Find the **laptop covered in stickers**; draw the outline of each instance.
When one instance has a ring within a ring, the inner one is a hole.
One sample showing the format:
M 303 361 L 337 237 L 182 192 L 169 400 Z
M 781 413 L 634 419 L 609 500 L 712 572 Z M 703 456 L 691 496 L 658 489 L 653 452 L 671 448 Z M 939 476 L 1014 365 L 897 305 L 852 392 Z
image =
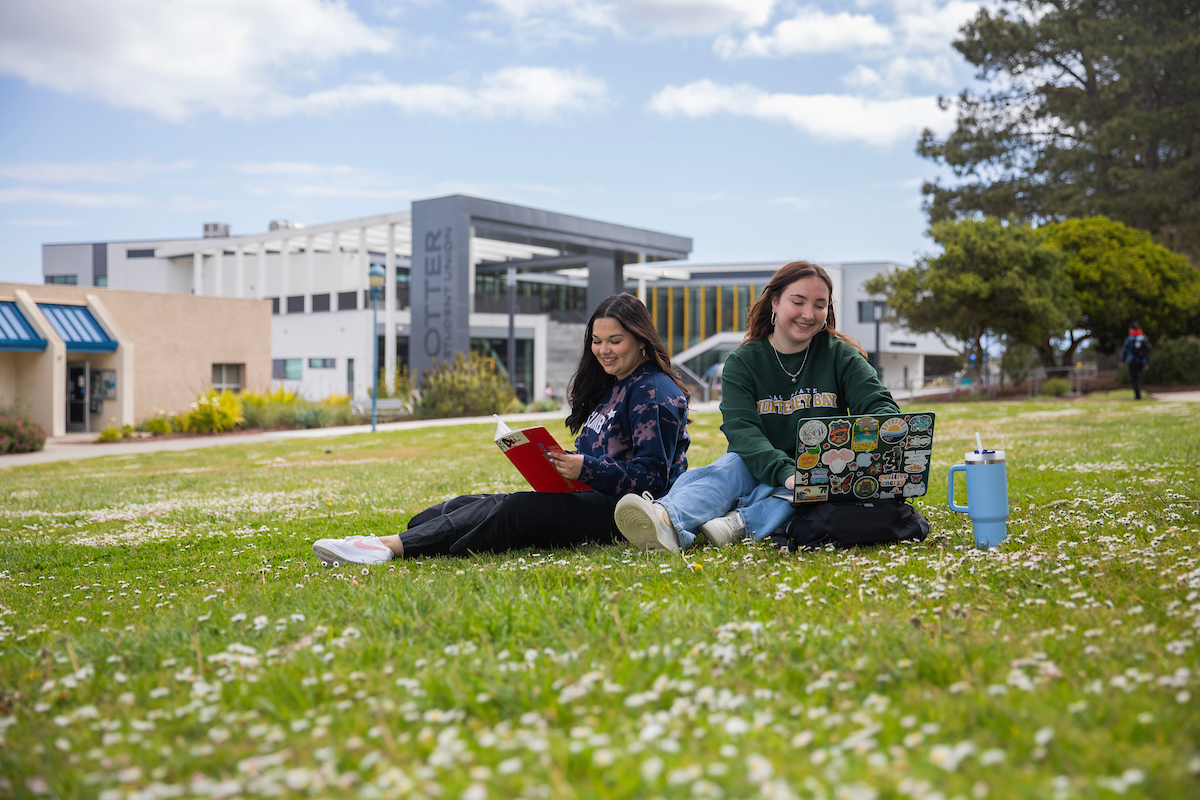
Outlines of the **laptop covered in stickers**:
M 935 419 L 933 412 L 877 415 L 853 415 L 807 419 L 799 425 L 794 503 L 901 499 L 924 496 L 928 488 Z

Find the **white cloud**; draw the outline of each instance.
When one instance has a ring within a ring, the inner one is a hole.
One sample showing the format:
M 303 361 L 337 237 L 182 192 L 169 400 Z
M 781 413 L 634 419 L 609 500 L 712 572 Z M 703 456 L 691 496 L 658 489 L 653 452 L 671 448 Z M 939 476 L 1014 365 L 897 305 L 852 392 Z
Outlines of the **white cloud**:
M 127 209 L 143 209 L 153 206 L 151 199 L 145 196 L 125 193 L 102 193 L 38 189 L 22 187 L 0 189 L 0 203 L 7 204 L 58 205 L 86 208 Z
M 95 97 L 114 106 L 145 112 L 174 122 L 203 112 L 242 118 L 276 117 L 300 113 L 323 113 L 368 105 L 389 105 L 406 112 L 449 117 L 520 117 L 542 121 L 561 113 L 591 109 L 607 96 L 605 82 L 576 70 L 513 66 L 483 76 L 475 87 L 449 83 L 403 83 L 376 75 L 329 88 L 300 90 L 317 82 L 321 69 L 338 60 L 360 54 L 380 55 L 396 49 L 397 34 L 369 27 L 342 3 L 325 0 L 102 0 L 70 4 L 65 0 L 44 0 L 36 3 L 0 3 L 0 71 L 58 91 Z
M 363 82 L 314 93 L 302 99 L 283 101 L 272 112 L 279 113 L 298 111 L 321 113 L 368 105 L 390 105 L 407 113 L 447 117 L 490 118 L 512 116 L 542 121 L 567 111 L 586 112 L 603 107 L 607 101 L 607 83 L 580 70 L 513 66 L 483 76 L 479 86 L 474 88 L 451 84 L 400 84 L 378 78 L 371 82 Z
M 143 160 L 134 161 L 74 162 L 0 162 L 0 177 L 31 182 L 71 182 L 128 184 L 137 182 L 156 174 L 185 171 L 193 168 L 194 162 L 184 160 L 166 164 L 161 164 Z
M 312 77 L 314 69 L 355 53 L 385 53 L 394 46 L 388 33 L 368 27 L 342 3 L 325 0 L 83 0 L 40 0 L 0 3 L 0 72 L 61 92 L 91 96 L 118 107 L 134 109 L 176 122 L 203 111 L 238 117 L 255 116 L 261 105 L 283 95 L 285 77 Z
M 70 219 L 62 218 L 55 219 L 36 218 L 30 218 L 26 219 L 10 219 L 7 224 L 11 226 L 22 227 L 61 228 L 78 227 L 83 223 Z
M 523 32 L 546 38 L 562 37 L 579 28 L 605 29 L 618 34 L 648 33 L 659 36 L 711 35 L 734 28 L 747 29 L 766 25 L 778 0 L 613 0 L 609 3 L 602 0 L 487 0 Z
M 932 52 L 948 51 L 951 42 L 957 37 L 959 28 L 976 15 L 982 6 L 993 4 L 977 1 L 954 0 L 892 0 L 896 16 L 895 27 L 903 50 L 909 52 L 917 51 Z
M 321 164 L 306 162 L 283 161 L 279 162 L 255 162 L 232 165 L 232 171 L 258 179 L 245 186 L 245 191 L 252 196 L 274 196 L 279 195 L 303 198 L 351 198 L 387 200 L 412 198 L 411 190 L 397 188 L 390 177 L 375 170 L 367 170 L 344 164 Z
M 830 14 L 814 7 L 802 7 L 791 18 L 778 23 L 767 35 L 751 32 L 741 39 L 728 35 L 720 36 L 714 44 L 714 52 L 724 59 L 755 57 L 781 57 L 804 53 L 823 53 L 862 50 L 890 45 L 893 39 L 891 31 L 872 16 L 842 12 Z
M 856 96 L 827 94 L 805 95 L 766 92 L 752 85 L 720 85 L 707 79 L 682 86 L 668 86 L 656 93 L 649 103 L 650 110 L 664 116 L 698 118 L 723 114 L 786 123 L 816 138 L 835 141 L 848 140 L 879 146 L 889 146 L 901 141 L 911 141 L 925 126 L 945 134 L 953 125 L 953 113 L 938 109 L 936 98 L 931 96 L 878 100 Z
M 927 84 L 950 86 L 955 84 L 955 76 L 952 65 L 948 57 L 940 55 L 931 57 L 910 57 L 902 55 L 890 60 L 877 71 L 863 64 L 858 64 L 844 78 L 845 83 L 853 88 L 871 91 L 884 95 L 902 94 L 910 79 L 916 79 Z

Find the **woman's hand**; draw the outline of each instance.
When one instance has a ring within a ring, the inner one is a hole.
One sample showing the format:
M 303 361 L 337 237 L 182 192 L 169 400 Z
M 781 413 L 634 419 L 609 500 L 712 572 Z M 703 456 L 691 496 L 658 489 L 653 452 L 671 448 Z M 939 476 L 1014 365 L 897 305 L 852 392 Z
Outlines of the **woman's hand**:
M 549 457 L 557 472 L 563 477 L 569 480 L 577 480 L 579 479 L 584 461 L 584 455 L 578 454 L 552 452 Z

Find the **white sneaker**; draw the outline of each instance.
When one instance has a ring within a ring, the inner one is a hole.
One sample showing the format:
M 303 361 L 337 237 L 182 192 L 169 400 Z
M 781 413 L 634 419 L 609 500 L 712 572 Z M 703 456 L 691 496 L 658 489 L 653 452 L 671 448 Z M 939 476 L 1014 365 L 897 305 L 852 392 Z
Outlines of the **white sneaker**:
M 312 549 L 324 566 L 336 567 L 344 563 L 369 564 L 381 564 L 391 560 L 394 556 L 393 551 L 374 536 L 366 537 L 355 535 L 340 539 L 319 539 L 313 543 Z
M 740 511 L 735 509 L 722 517 L 711 520 L 699 526 L 699 531 L 712 546 L 721 547 L 729 545 L 746 537 L 746 531 L 745 524 Z
M 653 550 L 669 552 L 676 552 L 680 550 L 677 533 L 665 509 L 661 504 L 653 502 L 653 497 L 647 492 L 642 495 L 628 494 L 621 498 L 616 505 L 614 515 L 616 524 L 619 530 L 628 541 L 640 550 Z

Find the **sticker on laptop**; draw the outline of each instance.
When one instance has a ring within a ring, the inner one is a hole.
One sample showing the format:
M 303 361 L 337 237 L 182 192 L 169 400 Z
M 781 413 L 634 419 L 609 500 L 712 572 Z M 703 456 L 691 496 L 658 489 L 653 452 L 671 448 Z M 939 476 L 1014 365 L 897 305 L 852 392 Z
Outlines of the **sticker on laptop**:
M 829 423 L 828 430 L 828 436 L 830 444 L 841 447 L 850 441 L 851 427 L 848 420 L 835 420 Z
M 802 424 L 799 429 L 799 440 L 806 445 L 811 446 L 817 445 L 824 441 L 828 433 L 828 429 L 825 423 L 819 420 L 809 420 Z
M 896 444 L 900 442 L 908 435 L 909 429 L 908 424 L 901 418 L 895 416 L 884 421 L 879 427 L 879 437 L 887 444 Z
M 877 446 L 879 422 L 871 417 L 860 417 L 854 423 L 851 446 L 854 451 L 862 453 L 874 450 Z

